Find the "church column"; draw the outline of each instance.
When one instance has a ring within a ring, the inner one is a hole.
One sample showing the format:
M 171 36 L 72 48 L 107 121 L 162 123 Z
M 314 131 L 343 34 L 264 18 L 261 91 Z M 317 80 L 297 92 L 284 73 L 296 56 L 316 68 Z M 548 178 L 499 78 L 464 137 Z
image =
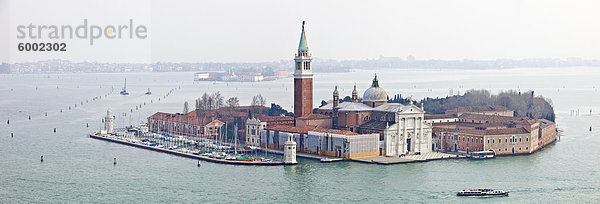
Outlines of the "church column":
M 393 154 L 393 155 L 398 156 L 399 154 L 399 146 L 400 146 L 399 142 L 401 138 L 400 125 L 401 124 L 396 125 L 398 126 L 396 133 L 396 135 L 394 139 L 394 142 L 392 147 L 394 151 Z
M 414 117 L 414 124 L 413 129 L 414 129 L 413 131 L 414 135 L 412 135 L 416 138 L 412 138 L 411 141 L 411 143 L 414 145 L 410 145 L 414 148 L 410 149 L 414 151 L 412 152 L 416 152 L 417 148 L 418 148 L 416 144 L 417 144 L 419 139 L 418 140 L 417 126 L 417 122 L 418 118 L 416 117 Z
M 403 140 L 402 147 L 402 153 L 405 153 L 407 150 L 407 146 L 406 148 L 407 143 L 406 138 L 407 140 L 407 122 L 406 118 L 403 118 L 403 127 L 402 142 Z
M 423 130 L 424 121 L 424 117 L 419 117 L 420 121 L 419 122 L 420 130 L 420 134 L 419 134 L 420 136 L 419 151 L 423 151 L 421 146 L 424 140 L 425 140 Z

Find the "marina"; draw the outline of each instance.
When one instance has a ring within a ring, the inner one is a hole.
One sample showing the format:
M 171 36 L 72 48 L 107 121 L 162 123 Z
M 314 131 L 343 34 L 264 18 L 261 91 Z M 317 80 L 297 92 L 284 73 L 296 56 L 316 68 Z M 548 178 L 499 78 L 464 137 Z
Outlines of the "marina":
M 273 161 L 243 161 L 223 159 L 214 158 L 206 155 L 195 154 L 190 151 L 180 151 L 169 148 L 163 148 L 144 144 L 144 143 L 129 141 L 115 137 L 111 137 L 107 135 L 102 135 L 97 133 L 93 133 L 89 135 L 92 138 L 112 142 L 131 146 L 145 149 L 155 151 L 171 154 L 188 158 L 196 159 L 211 162 L 224 164 L 237 165 L 254 165 L 267 166 L 290 165 L 294 165 L 297 163 L 288 163 Z M 115 162 L 116 165 L 116 159 Z

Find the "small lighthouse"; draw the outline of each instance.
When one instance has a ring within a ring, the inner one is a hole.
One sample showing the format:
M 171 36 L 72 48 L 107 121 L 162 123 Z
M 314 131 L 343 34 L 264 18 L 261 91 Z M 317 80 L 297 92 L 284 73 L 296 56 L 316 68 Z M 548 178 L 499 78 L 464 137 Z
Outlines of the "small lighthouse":
M 108 133 L 112 133 L 113 131 L 113 122 L 114 118 L 113 117 L 110 109 L 108 109 L 107 112 L 107 114 L 104 121 L 105 121 L 105 126 L 104 130 Z
M 287 164 L 297 164 L 296 157 L 296 143 L 293 139 L 293 137 L 294 136 L 290 135 L 285 143 L 284 152 L 284 160 L 283 162 Z

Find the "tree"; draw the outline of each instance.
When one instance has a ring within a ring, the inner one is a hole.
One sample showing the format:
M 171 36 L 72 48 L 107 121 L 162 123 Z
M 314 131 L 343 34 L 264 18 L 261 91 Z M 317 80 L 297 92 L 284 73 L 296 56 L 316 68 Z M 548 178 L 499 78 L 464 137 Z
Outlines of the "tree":
M 268 115 L 271 116 L 293 116 L 293 113 L 289 112 L 281 107 L 281 106 L 274 103 L 273 104 L 272 102 L 271 107 L 268 111 Z
M 183 114 L 185 114 L 189 113 L 189 105 L 187 101 L 185 103 L 184 101 Z
M 353 99 L 349 96 L 345 96 L 342 100 L 341 102 L 351 102 L 352 100 Z
M 200 99 L 200 110 L 209 110 L 209 100 L 210 96 L 205 92 Z
M 196 99 L 196 109 L 199 110 L 213 110 L 221 108 L 224 104 L 223 100 L 223 96 L 218 92 L 209 95 L 209 94 L 205 92 L 200 98 Z
M 213 95 L 212 95 L 208 97 L 206 103 L 207 105 L 206 110 L 213 110 L 214 108 L 215 103 Z
M 212 95 L 214 105 L 213 103 L 213 109 L 218 109 L 222 107 L 223 107 L 224 103 L 223 97 L 218 90 L 217 92 Z
M 322 99 L 321 104 L 319 107 L 325 106 L 327 103 L 324 99 L 323 101 Z
M 437 99 L 427 98 L 420 101 L 425 104 L 425 108 L 428 113 L 437 114 L 441 114 L 446 112 L 446 110 L 452 109 L 463 106 L 488 106 L 497 105 L 506 107 L 509 109 L 514 110 L 514 116 L 519 117 L 528 117 L 536 119 L 543 118 L 554 122 L 555 116 L 551 100 L 540 96 L 535 96 L 533 91 L 529 91 L 524 93 L 518 92 L 514 90 L 503 91 L 496 95 L 492 95 L 486 90 L 476 90 L 469 90 L 463 95 L 455 95 L 444 98 L 435 98 Z M 405 99 L 400 96 L 398 102 L 404 103 Z M 395 97 L 393 102 L 396 102 Z
M 253 97 L 251 105 L 254 106 L 265 106 L 266 104 L 266 99 L 260 94 L 257 95 Z
M 239 99 L 236 97 L 233 97 L 229 98 L 226 102 L 227 106 L 230 107 L 235 107 L 239 106 Z

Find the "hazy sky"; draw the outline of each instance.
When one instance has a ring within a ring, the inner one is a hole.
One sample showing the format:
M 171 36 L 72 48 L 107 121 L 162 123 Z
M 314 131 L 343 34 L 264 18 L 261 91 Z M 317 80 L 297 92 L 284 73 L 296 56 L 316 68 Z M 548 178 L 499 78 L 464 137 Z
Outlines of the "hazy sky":
M 503 0 L 499 1 L 465 0 L 458 1 L 442 0 L 398 1 L 329 1 L 319 0 L 287 1 L 277 0 L 267 1 L 229 0 L 199 1 L 167 0 L 142 1 L 100 1 L 62 0 L 56 1 L 0 0 L 0 37 L 8 36 L 9 40 L 0 40 L 0 61 L 18 62 L 51 59 L 65 59 L 75 61 L 127 62 L 254 62 L 292 59 L 298 44 L 302 20 L 308 21 L 306 25 L 308 44 L 314 57 L 329 59 L 361 59 L 391 56 L 405 57 L 411 54 L 418 59 L 465 59 L 528 58 L 565 58 L 569 57 L 600 58 L 600 1 Z M 92 46 L 87 40 L 17 39 L 17 25 L 81 25 L 84 19 L 99 26 L 129 24 L 129 19 L 148 27 L 148 39 L 96 40 Z M 68 52 L 17 52 L 17 44 L 24 42 L 67 42 Z

